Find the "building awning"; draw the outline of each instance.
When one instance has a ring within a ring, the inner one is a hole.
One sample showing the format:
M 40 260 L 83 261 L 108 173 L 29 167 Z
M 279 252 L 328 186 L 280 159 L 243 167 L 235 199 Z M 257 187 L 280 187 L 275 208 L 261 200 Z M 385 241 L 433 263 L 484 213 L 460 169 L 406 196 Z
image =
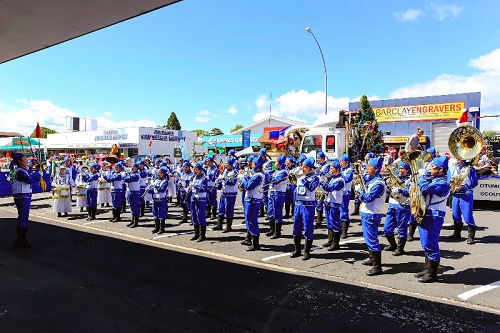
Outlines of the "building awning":
M 285 136 L 280 136 L 277 138 L 270 138 L 270 134 L 271 132 L 280 131 L 288 127 L 266 127 L 263 134 L 258 140 L 258 142 L 268 144 L 281 144 L 287 142 L 287 137 Z

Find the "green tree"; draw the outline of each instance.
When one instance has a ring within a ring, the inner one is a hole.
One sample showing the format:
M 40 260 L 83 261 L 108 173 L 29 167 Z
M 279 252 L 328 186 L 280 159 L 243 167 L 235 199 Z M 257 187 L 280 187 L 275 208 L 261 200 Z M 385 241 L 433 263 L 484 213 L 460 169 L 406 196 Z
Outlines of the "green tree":
M 224 131 L 223 133 L 219 128 L 214 128 L 210 131 L 209 135 L 213 136 L 218 135 L 224 135 Z
M 193 131 L 196 132 L 198 136 L 206 136 L 210 135 L 209 132 L 201 129 L 197 129 Z
M 181 130 L 181 126 L 179 121 L 175 113 L 176 112 L 172 112 L 167 121 L 167 123 L 165 127 L 166 129 L 175 130 Z
M 498 132 L 494 130 L 486 130 L 482 132 L 482 135 L 485 137 L 490 137 L 498 134 Z
M 58 133 L 58 132 L 52 129 L 44 127 L 41 127 L 42 137 L 43 138 L 47 138 L 47 134 L 53 134 Z M 30 137 L 34 138 L 36 134 L 34 129 Z
M 244 126 L 240 124 L 236 124 L 230 131 L 232 133 L 239 130 L 243 128 Z
M 356 120 L 357 120 L 353 141 L 352 147 L 354 158 L 358 160 L 363 158 L 368 152 L 381 153 L 383 150 L 383 137 L 382 133 L 379 129 L 374 113 L 368 101 L 367 96 L 363 95 L 360 100 L 360 109 Z

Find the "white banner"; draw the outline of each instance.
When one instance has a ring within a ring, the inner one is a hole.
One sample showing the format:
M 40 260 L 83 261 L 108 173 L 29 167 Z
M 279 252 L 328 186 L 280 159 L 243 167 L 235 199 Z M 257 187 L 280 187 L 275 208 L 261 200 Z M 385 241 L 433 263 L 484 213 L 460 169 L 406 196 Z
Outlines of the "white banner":
M 479 180 L 478 185 L 474 190 L 474 200 L 498 201 L 500 201 L 500 179 L 496 178 L 487 178 Z

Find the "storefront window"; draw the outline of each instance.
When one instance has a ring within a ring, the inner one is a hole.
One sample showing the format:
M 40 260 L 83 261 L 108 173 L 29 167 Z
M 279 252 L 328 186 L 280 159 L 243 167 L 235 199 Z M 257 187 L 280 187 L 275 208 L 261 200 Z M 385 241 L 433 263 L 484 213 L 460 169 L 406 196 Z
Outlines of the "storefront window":
M 330 153 L 335 152 L 335 136 L 331 135 L 330 135 L 326 137 L 326 152 Z
M 321 150 L 322 148 L 322 136 L 320 135 L 314 135 L 312 136 L 305 136 L 303 140 L 302 148 L 301 152 L 306 154 L 314 150 Z

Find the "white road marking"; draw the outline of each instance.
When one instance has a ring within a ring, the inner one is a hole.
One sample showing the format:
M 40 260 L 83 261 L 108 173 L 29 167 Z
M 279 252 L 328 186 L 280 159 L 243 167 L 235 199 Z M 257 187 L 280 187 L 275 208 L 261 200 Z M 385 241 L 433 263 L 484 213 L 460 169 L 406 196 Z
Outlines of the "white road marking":
M 262 259 L 264 262 L 272 260 L 278 258 L 288 256 L 293 252 L 289 252 L 287 253 L 283 253 L 281 254 L 268 257 Z M 358 242 L 361 240 L 363 240 L 363 238 L 356 238 L 346 241 L 341 242 L 338 244 L 342 245 L 345 244 Z M 323 248 L 318 246 L 316 247 L 314 247 L 310 250 L 312 251 Z
M 496 282 L 483 286 L 476 288 L 458 295 L 457 297 L 463 300 L 467 300 L 472 297 L 481 293 L 483 293 L 494 289 L 500 287 L 500 281 L 496 281 Z
M 455 225 L 451 223 L 445 223 L 441 226 L 444 227 L 449 227 Z
M 195 232 L 193 231 L 186 231 L 188 232 L 173 233 L 165 234 L 158 236 L 154 237 L 153 240 L 164 238 L 167 238 L 182 235 L 192 234 Z

